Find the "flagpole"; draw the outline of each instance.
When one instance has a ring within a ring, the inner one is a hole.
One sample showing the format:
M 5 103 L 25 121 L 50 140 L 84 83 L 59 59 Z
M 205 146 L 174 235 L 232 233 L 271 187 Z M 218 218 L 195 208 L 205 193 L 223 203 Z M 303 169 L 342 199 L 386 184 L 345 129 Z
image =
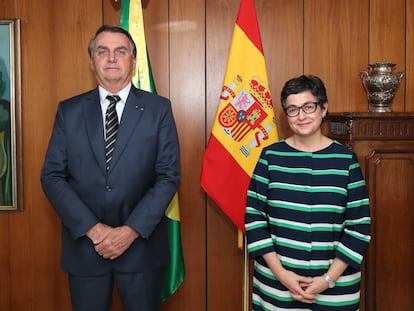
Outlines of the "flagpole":
M 249 278 L 249 259 L 247 247 L 247 238 L 243 235 L 244 244 L 243 251 L 244 249 L 243 268 L 243 306 L 242 310 L 244 311 L 248 311 L 249 309 L 249 299 L 250 293 Z

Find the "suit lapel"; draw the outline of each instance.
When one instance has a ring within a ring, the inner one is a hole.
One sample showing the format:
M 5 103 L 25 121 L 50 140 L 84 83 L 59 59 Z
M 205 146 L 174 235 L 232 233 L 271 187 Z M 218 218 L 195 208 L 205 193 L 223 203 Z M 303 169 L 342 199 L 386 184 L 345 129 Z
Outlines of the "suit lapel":
M 128 143 L 130 137 L 134 131 L 140 119 L 143 114 L 145 107 L 144 103 L 142 101 L 142 96 L 140 93 L 140 91 L 132 86 L 123 111 L 121 120 L 118 131 L 117 138 L 113 155 L 111 162 L 111 166 L 115 166 L 121 155 Z
M 102 114 L 98 89 L 96 91 L 90 93 L 86 100 L 84 107 L 85 120 L 87 129 L 87 133 L 89 138 L 92 149 L 95 155 L 96 160 L 101 168 L 105 171 L 105 151 L 104 134 Z

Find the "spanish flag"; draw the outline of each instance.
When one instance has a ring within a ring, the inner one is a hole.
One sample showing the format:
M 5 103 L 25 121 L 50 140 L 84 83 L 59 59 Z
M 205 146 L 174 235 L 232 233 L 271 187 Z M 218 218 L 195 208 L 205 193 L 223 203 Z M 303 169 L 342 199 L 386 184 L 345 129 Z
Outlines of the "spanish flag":
M 262 148 L 276 142 L 278 137 L 268 80 L 260 33 L 254 4 L 254 0 L 241 0 L 236 23 L 234 29 L 225 75 L 215 119 L 210 137 L 203 157 L 201 179 L 200 184 L 206 192 L 241 231 L 245 232 L 244 224 L 245 200 L 249 182 Z
M 142 8 L 141 0 L 122 0 L 121 11 L 120 26 L 131 33 L 137 48 L 137 52 L 136 67 L 132 81 L 135 86 L 141 89 L 156 93 L 155 83 L 154 82 L 146 44 Z M 165 274 L 162 295 L 162 301 L 164 301 L 176 291 L 183 281 L 185 276 L 185 269 L 181 242 L 180 221 L 178 195 L 177 192 L 169 205 L 166 214 L 168 222 L 169 240 L 171 260 Z

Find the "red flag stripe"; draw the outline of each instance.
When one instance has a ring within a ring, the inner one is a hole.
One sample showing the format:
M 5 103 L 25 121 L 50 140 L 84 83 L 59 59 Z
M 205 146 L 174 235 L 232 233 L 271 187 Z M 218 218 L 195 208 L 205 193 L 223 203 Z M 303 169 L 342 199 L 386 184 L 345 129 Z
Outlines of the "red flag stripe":
M 256 12 L 254 2 L 254 0 L 242 0 L 241 3 L 236 23 L 257 48 L 263 55 L 263 49 L 262 44 Z
M 239 229 L 244 232 L 244 209 L 247 189 L 249 184 L 250 178 L 237 162 L 218 140 L 211 134 L 204 156 L 201 184 L 203 188 Z

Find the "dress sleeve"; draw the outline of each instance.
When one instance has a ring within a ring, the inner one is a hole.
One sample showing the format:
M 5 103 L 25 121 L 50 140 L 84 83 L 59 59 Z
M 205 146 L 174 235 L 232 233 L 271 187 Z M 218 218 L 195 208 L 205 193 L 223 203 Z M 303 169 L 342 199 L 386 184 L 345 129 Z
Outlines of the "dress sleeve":
M 371 222 L 370 215 L 370 208 L 368 192 L 365 180 L 364 180 L 360 166 L 354 154 L 352 160 L 349 166 L 349 175 L 347 187 L 348 195 L 345 216 L 344 229 L 344 233 L 336 249 L 336 256 L 340 258 L 354 268 L 359 268 L 371 237 L 370 234 L 370 226 Z
M 268 229 L 268 216 L 267 197 L 269 181 L 268 166 L 268 161 L 265 154 L 265 151 L 263 151 L 257 163 L 254 171 L 252 175 L 247 193 L 246 200 L 245 227 L 249 254 L 251 258 L 254 258 L 270 252 L 275 251 L 270 233 Z

